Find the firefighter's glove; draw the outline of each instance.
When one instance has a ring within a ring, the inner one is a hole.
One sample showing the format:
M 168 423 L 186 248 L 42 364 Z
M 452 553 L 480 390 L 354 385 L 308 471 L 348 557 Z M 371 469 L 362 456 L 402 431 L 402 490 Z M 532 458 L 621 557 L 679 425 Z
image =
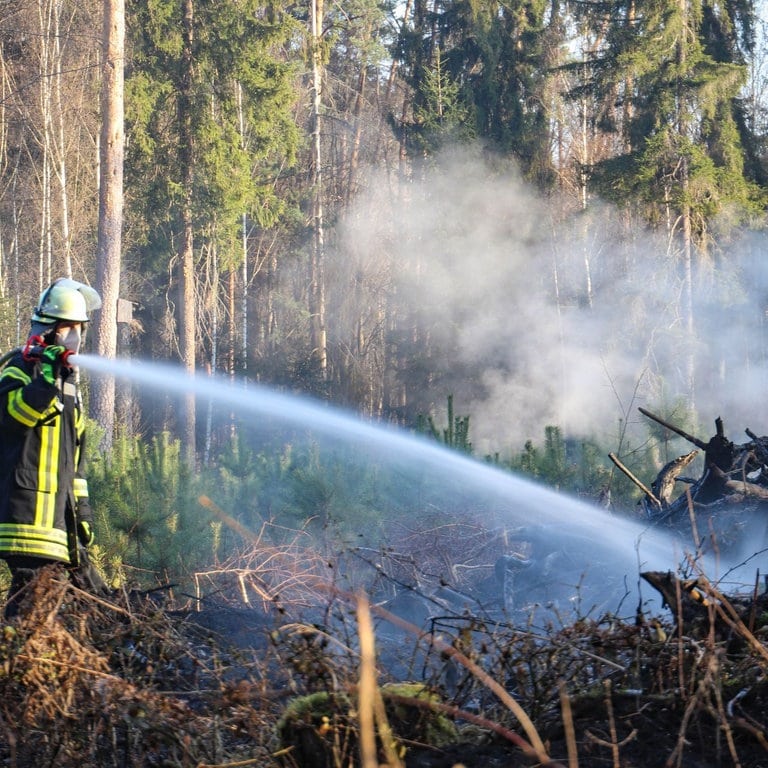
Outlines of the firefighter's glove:
M 95 536 L 91 525 L 89 522 L 81 520 L 82 521 L 78 521 L 77 528 L 78 537 L 80 542 L 83 546 L 88 547 L 93 544 Z
M 65 347 L 58 345 L 45 346 L 41 356 L 41 373 L 44 379 L 50 384 L 55 384 L 61 372 L 62 367 L 65 363 L 67 352 Z

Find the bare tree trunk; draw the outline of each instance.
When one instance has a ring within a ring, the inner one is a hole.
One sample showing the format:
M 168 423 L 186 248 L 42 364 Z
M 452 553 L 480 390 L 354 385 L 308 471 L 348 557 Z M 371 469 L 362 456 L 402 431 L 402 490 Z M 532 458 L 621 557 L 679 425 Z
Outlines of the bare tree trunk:
M 588 204 L 588 189 L 589 171 L 592 160 L 590 149 L 590 136 L 588 114 L 587 96 L 583 95 L 581 102 L 581 150 L 579 179 L 580 191 L 580 201 L 582 211 L 586 211 Z M 582 227 L 582 248 L 585 276 L 585 291 L 588 305 L 591 310 L 593 306 L 593 295 L 590 252 L 589 247 L 589 217 L 584 216 Z M 583 67 L 584 81 L 586 82 L 587 75 L 586 70 L 586 60 L 583 60 Z
M 19 279 L 20 261 L 20 239 L 19 235 L 20 219 L 20 213 L 18 204 L 17 189 L 17 184 L 19 173 L 19 156 L 17 155 L 16 165 L 13 172 L 13 179 L 11 187 L 11 192 L 13 203 L 13 212 L 12 216 L 13 226 L 12 246 L 13 250 L 14 275 L 16 275 L 14 311 L 15 320 L 16 340 L 18 342 L 22 340 L 22 325 L 20 283 Z
M 249 284 L 248 262 L 247 255 L 247 219 L 245 214 L 243 214 L 242 224 L 243 228 L 243 251 L 242 278 L 243 288 L 240 309 L 240 316 L 242 365 L 243 374 L 246 375 L 248 370 L 248 306 Z
M 361 71 L 358 80 L 358 84 L 353 113 L 354 134 L 352 140 L 352 144 L 350 156 L 346 194 L 346 203 L 349 205 L 354 196 L 354 191 L 359 163 L 362 128 L 362 114 L 364 101 L 366 82 L 366 67 L 364 63 L 361 66 Z
M 40 34 L 40 54 L 39 65 L 40 87 L 40 101 L 42 132 L 39 141 L 42 152 L 41 188 L 41 209 L 39 259 L 39 283 L 38 288 L 41 292 L 43 287 L 52 280 L 51 267 L 52 253 L 51 212 L 52 204 L 51 179 L 52 111 L 51 80 L 50 75 L 51 17 L 52 9 L 50 3 L 39 3 L 38 15 Z
M 242 369 L 244 376 L 248 369 L 248 338 L 247 329 L 249 320 L 248 315 L 248 214 L 244 211 L 241 216 L 241 243 L 243 292 L 242 292 L 240 325 L 242 333 Z M 229 373 L 233 378 L 235 374 L 235 348 L 236 340 L 235 287 L 236 283 L 234 270 L 230 270 L 230 313 L 229 317 L 230 329 L 230 360 Z M 241 148 L 246 149 L 245 115 L 243 107 L 242 86 L 239 82 L 237 88 L 238 121 L 240 134 Z
M 693 342 L 694 338 L 693 277 L 693 250 L 692 241 L 691 210 L 690 205 L 684 204 L 681 216 L 684 278 L 683 303 L 683 315 L 688 339 L 685 356 L 686 368 L 686 382 L 688 398 L 688 407 L 693 411 L 695 407 L 695 351 L 696 346 Z M 689 183 L 687 161 L 684 161 L 683 197 L 687 195 Z
M 684 274 L 683 305 L 682 309 L 685 326 L 688 337 L 686 347 L 686 382 L 688 398 L 688 407 L 693 411 L 695 407 L 695 374 L 693 296 L 693 251 L 692 242 L 691 207 L 688 202 L 689 184 L 689 159 L 685 155 L 680 158 L 682 195 L 683 203 L 681 214 L 683 264 Z M 687 57 L 686 40 L 689 13 L 687 0 L 679 0 L 681 13 L 684 20 L 683 27 L 678 45 L 678 60 L 681 72 L 685 71 Z M 678 134 L 681 138 L 687 135 L 688 125 L 688 116 L 685 110 L 685 101 L 679 93 L 678 102 Z
M 62 91 L 62 52 L 61 43 L 62 35 L 60 22 L 62 6 L 61 0 L 56 0 L 53 10 L 53 84 L 55 88 L 57 129 L 54 142 L 56 161 L 56 170 L 59 186 L 59 192 L 61 208 L 60 217 L 60 225 L 65 275 L 72 277 L 71 242 L 69 223 L 69 205 L 67 187 L 66 150 L 64 123 L 64 111 Z
M 210 321 L 211 351 L 209 366 L 210 375 L 216 375 L 219 367 L 218 356 L 219 332 L 218 302 L 219 286 L 219 271 L 217 247 L 214 238 L 211 245 L 210 264 L 211 274 L 208 281 L 208 292 L 210 299 Z M 203 459 L 204 466 L 209 466 L 211 457 L 214 406 L 213 399 L 209 398 L 207 407 Z
M 630 133 L 627 129 L 634 117 L 633 99 L 632 96 L 635 86 L 634 78 L 630 71 L 625 80 L 624 88 L 627 96 L 624 100 L 623 111 L 622 110 L 624 128 L 623 135 L 626 137 L 625 142 L 625 149 L 628 153 L 634 149 L 631 145 L 630 138 Z M 636 7 L 635 0 L 629 0 L 627 10 L 626 28 L 630 30 L 634 29 L 637 21 Z
M 102 298 L 102 308 L 94 320 L 95 352 L 102 357 L 115 358 L 117 350 L 117 311 L 120 286 L 123 203 L 124 115 L 124 74 L 125 0 L 104 0 L 103 17 L 103 51 L 101 97 L 102 122 L 99 149 L 99 212 L 96 269 L 96 287 Z M 107 453 L 112 447 L 115 416 L 115 381 L 112 376 L 94 377 L 91 387 L 90 412 L 104 430 L 103 447 Z
M 6 179 L 9 171 L 8 153 L 7 149 L 8 131 L 7 110 L 5 101 L 8 90 L 8 78 L 6 72 L 5 58 L 2 51 L 0 51 L 0 159 L 0 172 Z M 0 277 L 0 296 L 6 299 L 9 295 L 9 286 L 7 281 L 8 267 L 6 263 L 7 257 L 4 245 L 0 261 L 0 269 L 3 273 Z M 3 222 L 0 220 L 0 242 L 4 243 L 3 230 Z M 15 186 L 15 172 L 12 179 Z M 11 346 L 7 342 L 4 346 Z M 15 210 L 15 198 L 13 202 Z
M 234 269 L 230 268 L 227 275 L 227 303 L 226 326 L 227 347 L 226 348 L 226 360 L 225 365 L 227 374 L 231 378 L 235 376 L 236 342 L 236 274 Z
M 180 348 L 182 363 L 188 375 L 194 376 L 196 364 L 196 307 L 192 201 L 193 195 L 193 167 L 192 104 L 191 93 L 193 77 L 193 27 L 194 11 L 193 0 L 183 0 L 183 46 L 181 84 L 179 99 L 179 125 L 181 180 L 184 197 L 181 214 L 181 240 L 179 252 L 180 274 L 179 292 Z M 194 468 L 196 452 L 195 447 L 196 419 L 194 394 L 190 393 L 185 398 L 182 419 L 182 443 L 187 464 Z
M 41 174 L 41 207 L 40 234 L 38 250 L 38 292 L 42 292 L 44 285 L 50 282 L 50 252 L 46 245 L 47 236 L 50 232 L 49 223 L 50 197 L 49 168 L 49 158 L 45 145 L 43 151 Z
M 323 191 L 321 131 L 322 90 L 323 82 L 322 43 L 324 0 L 312 0 L 311 19 L 312 23 L 313 85 L 313 129 L 312 133 L 313 147 L 313 244 L 310 261 L 310 291 L 309 300 L 312 355 L 321 379 L 325 380 L 327 376 L 327 355 L 325 313 L 324 255 L 324 229 L 322 199 Z

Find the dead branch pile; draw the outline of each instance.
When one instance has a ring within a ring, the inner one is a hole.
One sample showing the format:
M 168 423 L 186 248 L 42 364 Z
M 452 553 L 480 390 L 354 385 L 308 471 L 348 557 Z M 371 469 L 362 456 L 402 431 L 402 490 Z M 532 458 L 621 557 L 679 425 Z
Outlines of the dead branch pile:
M 639 408 L 643 414 L 675 435 L 682 437 L 697 448 L 665 464 L 650 487 L 643 483 L 612 453 L 609 458 L 644 492 L 641 502 L 645 518 L 652 523 L 689 531 L 694 525 L 694 535 L 716 539 L 718 549 L 725 550 L 741 543 L 745 536 L 757 530 L 752 523 L 766 522 L 768 509 L 768 436 L 759 437 L 748 428 L 744 432 L 750 440 L 739 445 L 726 437 L 722 419 L 718 417 L 715 422 L 715 435 L 707 441 L 703 441 L 647 410 Z M 703 450 L 703 470 L 697 478 L 683 474 Z M 760 550 L 766 542 L 750 541 L 754 553 Z
M 77 590 L 64 578 L 42 572 L 28 611 L 19 621 L 4 626 L 0 654 L 0 764 L 18 768 L 43 765 L 78 766 L 212 765 L 234 756 L 268 754 L 269 715 L 258 706 L 259 696 L 244 699 L 241 691 L 233 691 L 221 672 L 231 664 L 202 633 L 190 633 L 190 627 L 174 625 L 161 611 L 129 604 L 128 600 L 100 600 Z

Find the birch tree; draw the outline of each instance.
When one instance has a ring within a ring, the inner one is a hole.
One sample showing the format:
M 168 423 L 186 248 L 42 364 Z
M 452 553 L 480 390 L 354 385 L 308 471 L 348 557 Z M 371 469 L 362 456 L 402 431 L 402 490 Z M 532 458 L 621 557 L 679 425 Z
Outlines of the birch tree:
M 323 78 L 324 63 L 323 58 L 323 34 L 324 0 L 310 0 L 312 71 L 312 237 L 309 278 L 309 302 L 311 353 L 320 379 L 325 380 L 327 376 L 327 341 L 325 307 L 325 239 L 323 211 L 323 163 L 322 140 Z
M 13 265 L 6 273 L 7 289 L 14 297 L 17 339 L 26 332 L 29 308 L 37 293 L 53 278 L 64 274 L 92 282 L 94 260 L 93 244 L 97 219 L 94 191 L 97 114 L 93 107 L 99 86 L 98 45 L 94 46 L 93 22 L 97 15 L 95 3 L 90 0 L 76 3 L 65 0 L 14 1 L 2 4 L 3 105 L 5 130 L 0 208 L 2 253 Z

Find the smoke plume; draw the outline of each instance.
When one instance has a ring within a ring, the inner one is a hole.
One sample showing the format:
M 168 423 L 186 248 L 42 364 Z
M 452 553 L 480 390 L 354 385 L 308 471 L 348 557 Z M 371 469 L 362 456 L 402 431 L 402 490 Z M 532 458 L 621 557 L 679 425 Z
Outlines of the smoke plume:
M 694 405 L 707 440 L 715 418 L 722 415 L 731 438 L 738 441 L 743 427 L 765 433 L 762 403 L 766 388 L 765 321 L 766 268 L 760 258 L 765 236 L 730 235 L 708 254 L 695 256 L 692 336 L 686 323 L 682 258 L 665 232 L 652 233 L 611 207 L 592 200 L 586 211 L 577 210 L 573 200 L 540 197 L 514 169 L 476 151 L 451 151 L 423 169 L 420 177 L 404 188 L 382 173 L 375 177 L 343 226 L 337 269 L 378 287 L 386 275 L 388 291 L 410 311 L 432 344 L 446 359 L 429 363 L 442 368 L 442 391 L 431 405 L 438 412 L 449 394 L 455 395 L 457 412 L 471 415 L 471 436 L 479 452 L 518 448 L 527 438 L 539 442 L 546 426 L 557 425 L 569 436 L 617 437 L 622 427 L 643 424 L 637 405 L 665 414 Z

